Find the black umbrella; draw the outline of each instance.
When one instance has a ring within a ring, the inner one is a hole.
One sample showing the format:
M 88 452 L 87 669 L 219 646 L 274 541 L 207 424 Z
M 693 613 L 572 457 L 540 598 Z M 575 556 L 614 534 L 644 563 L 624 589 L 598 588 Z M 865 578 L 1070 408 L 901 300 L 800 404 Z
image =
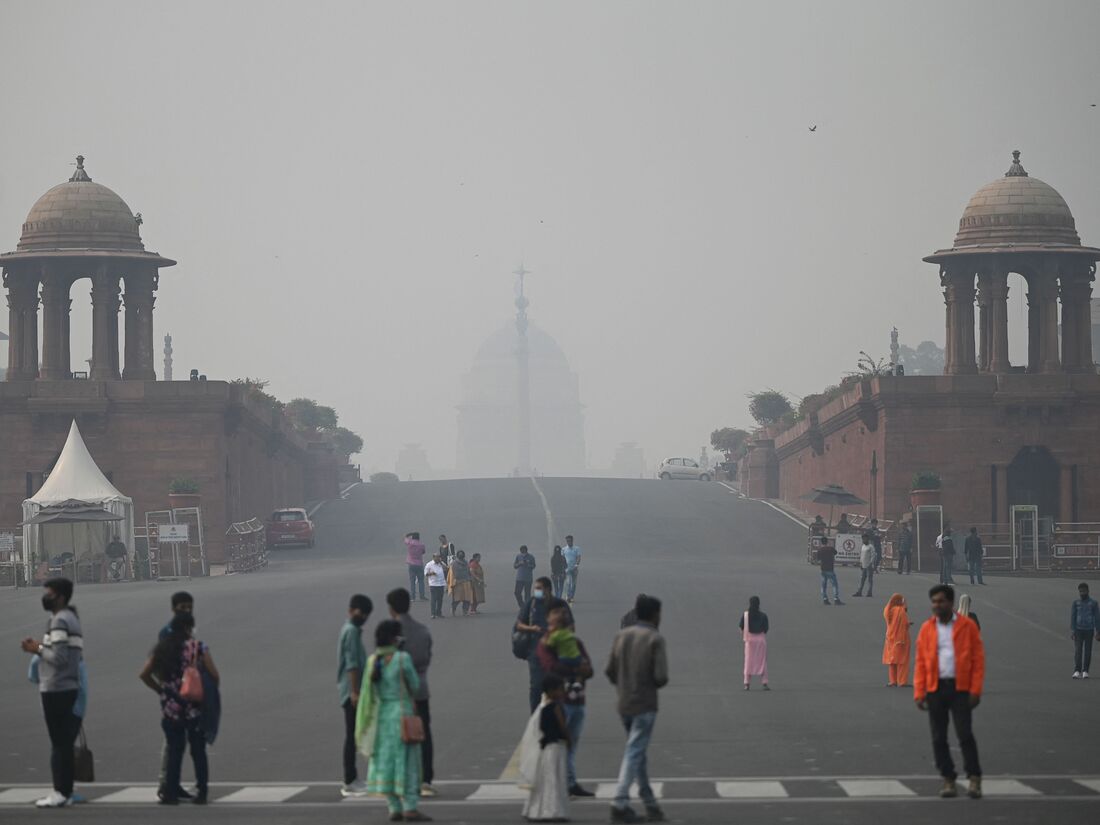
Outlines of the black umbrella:
M 814 488 L 811 492 L 801 497 L 802 499 L 809 500 L 815 503 L 830 505 L 830 516 L 829 523 L 832 527 L 833 508 L 837 506 L 866 504 L 867 502 L 838 484 L 830 484 Z

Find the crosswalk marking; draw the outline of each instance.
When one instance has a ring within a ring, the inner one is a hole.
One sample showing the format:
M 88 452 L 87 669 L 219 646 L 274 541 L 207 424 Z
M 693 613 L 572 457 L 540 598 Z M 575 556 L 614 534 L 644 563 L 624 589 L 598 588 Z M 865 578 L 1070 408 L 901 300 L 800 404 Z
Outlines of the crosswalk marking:
M 897 780 L 889 779 L 857 779 L 855 780 L 838 780 L 837 784 L 851 797 L 880 797 L 915 796 L 915 792 Z
M 1026 796 L 1041 795 L 1040 791 L 1015 779 L 987 779 L 982 782 L 984 795 L 993 796 Z
M 1076 784 L 1080 785 L 1090 790 L 1100 793 L 1100 779 L 1075 779 Z
M 124 788 L 93 800 L 94 803 L 157 803 L 157 786 L 133 786 Z
M 217 799 L 217 803 L 277 803 L 286 801 L 308 789 L 306 785 L 296 786 L 247 786 L 228 795 Z
M 614 799 L 617 788 L 617 783 L 599 783 L 597 787 L 596 794 L 596 799 L 607 800 Z M 651 782 L 651 788 L 656 798 L 660 800 L 663 796 L 664 786 L 664 782 Z M 630 798 L 639 798 L 638 787 L 636 783 L 630 787 Z
M 716 789 L 720 798 L 780 798 L 787 797 L 788 793 L 781 782 L 769 780 L 742 780 L 738 781 L 716 782 Z
M 469 801 L 521 801 L 527 799 L 529 792 L 511 784 L 481 784 L 473 793 L 465 798 Z
M 0 792 L 0 804 L 23 804 L 36 801 L 38 799 L 48 795 L 50 790 L 49 788 L 23 788 L 15 787 Z

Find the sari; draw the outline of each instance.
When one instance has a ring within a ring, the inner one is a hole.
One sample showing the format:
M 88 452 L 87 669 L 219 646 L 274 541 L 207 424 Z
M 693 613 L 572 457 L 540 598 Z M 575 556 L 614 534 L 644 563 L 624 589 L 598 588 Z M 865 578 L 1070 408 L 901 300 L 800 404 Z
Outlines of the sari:
M 883 612 L 886 629 L 882 660 L 888 667 L 888 686 L 903 686 L 909 684 L 909 670 L 911 650 L 910 629 L 910 622 L 904 597 L 896 593 L 890 598 Z
M 356 717 L 356 742 L 360 753 L 369 759 L 367 789 L 369 794 L 386 797 L 391 814 L 416 811 L 419 801 L 421 785 L 421 745 L 402 742 L 402 716 L 416 714 L 412 698 L 419 686 L 419 680 L 409 655 L 388 646 L 379 648 L 377 652 L 369 657 L 364 674 Z M 381 677 L 376 682 L 371 676 L 380 668 Z
M 478 561 L 470 561 L 468 567 L 470 575 L 472 588 L 472 612 L 477 612 L 477 607 L 486 602 L 486 590 L 484 569 Z

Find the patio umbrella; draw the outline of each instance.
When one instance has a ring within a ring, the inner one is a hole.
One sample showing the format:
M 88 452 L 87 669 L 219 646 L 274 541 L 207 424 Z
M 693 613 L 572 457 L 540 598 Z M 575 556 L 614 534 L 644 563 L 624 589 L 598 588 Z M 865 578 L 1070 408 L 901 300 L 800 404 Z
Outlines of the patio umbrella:
M 829 525 L 832 526 L 833 516 L 833 510 L 835 506 L 852 505 L 862 505 L 868 503 L 838 484 L 829 484 L 815 488 L 809 493 L 800 498 L 820 504 L 828 504 L 830 508 L 830 514 Z

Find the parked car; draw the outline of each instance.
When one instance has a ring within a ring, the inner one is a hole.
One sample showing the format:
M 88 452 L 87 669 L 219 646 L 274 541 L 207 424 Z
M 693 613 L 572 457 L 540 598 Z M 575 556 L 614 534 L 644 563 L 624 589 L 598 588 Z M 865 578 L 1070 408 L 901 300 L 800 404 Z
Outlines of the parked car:
M 661 480 L 684 479 L 710 481 L 712 477 L 710 471 L 699 466 L 697 462 L 690 458 L 667 458 L 658 466 L 657 475 Z
M 267 524 L 267 544 L 269 548 L 284 545 L 304 545 L 310 548 L 314 547 L 315 535 L 315 527 L 303 508 L 284 508 L 273 512 L 271 517 Z

